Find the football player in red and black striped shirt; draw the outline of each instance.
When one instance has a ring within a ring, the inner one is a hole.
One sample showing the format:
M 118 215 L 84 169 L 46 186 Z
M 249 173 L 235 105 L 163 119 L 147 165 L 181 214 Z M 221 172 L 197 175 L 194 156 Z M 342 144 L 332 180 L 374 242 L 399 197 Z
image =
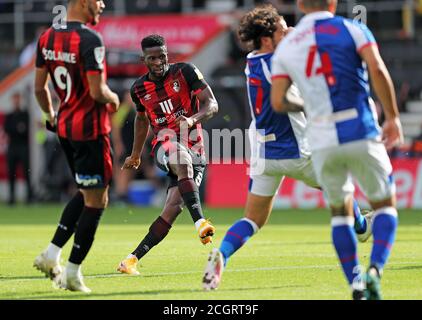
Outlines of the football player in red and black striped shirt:
M 105 50 L 101 37 L 97 33 L 86 26 L 87 22 L 96 25 L 105 6 L 103 1 L 91 0 L 69 0 L 67 10 L 67 22 L 64 28 L 50 28 L 43 33 L 38 41 L 35 78 L 35 95 L 47 119 L 47 128 L 56 131 L 79 189 L 78 193 L 72 198 L 65 208 L 54 236 L 47 249 L 36 258 L 34 265 L 62 287 L 70 290 L 87 292 L 91 290 L 84 285 L 80 267 L 90 248 L 101 216 L 108 203 L 108 188 L 112 173 L 112 160 L 109 134 L 111 129 L 110 124 L 109 113 L 117 111 L 119 104 L 119 97 L 106 85 Z M 64 273 L 59 263 L 61 249 L 74 233 L 74 244 Z M 49 76 L 61 101 L 56 118 L 53 108 L 48 83 Z
M 131 274 L 138 274 L 136 267 L 138 260 L 142 257 L 154 246 L 164 239 L 185 204 L 188 209 L 199 233 L 200 240 L 203 244 L 210 243 L 216 229 L 203 217 L 198 188 L 205 168 L 205 158 L 201 122 L 211 118 L 218 110 L 218 105 L 212 91 L 204 79 L 201 73 L 194 65 L 187 63 L 179 63 L 169 64 L 167 49 L 164 38 L 159 35 L 150 35 L 142 40 L 143 60 L 147 67 L 149 72 L 137 80 L 131 88 L 131 95 L 137 109 L 137 115 L 135 121 L 135 138 L 131 156 L 126 159 L 123 169 L 138 168 L 141 162 L 140 158 L 150 125 L 155 135 L 153 142 L 153 152 L 157 166 L 166 172 L 171 179 L 164 208 L 161 214 L 150 227 L 149 232 L 132 254 L 120 263 L 118 271 Z

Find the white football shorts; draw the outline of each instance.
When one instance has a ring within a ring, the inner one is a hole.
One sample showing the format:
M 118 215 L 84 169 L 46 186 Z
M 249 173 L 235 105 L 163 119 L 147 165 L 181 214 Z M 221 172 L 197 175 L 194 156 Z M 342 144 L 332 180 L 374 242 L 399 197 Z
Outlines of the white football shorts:
M 380 142 L 373 140 L 360 140 L 337 146 L 314 151 L 312 155 L 312 161 L 318 181 L 323 188 L 330 205 L 336 207 L 343 206 L 346 198 L 353 195 L 354 191 L 353 177 L 359 185 L 369 201 L 375 202 L 385 200 L 389 198 L 395 194 L 395 185 L 392 176 L 392 166 L 388 155 L 384 145 Z
M 310 158 L 288 159 L 284 160 L 264 159 L 262 158 L 256 159 L 251 158 L 249 192 L 255 195 L 262 196 L 274 196 L 277 192 L 285 176 L 302 181 L 309 186 L 317 188 L 319 186 Z

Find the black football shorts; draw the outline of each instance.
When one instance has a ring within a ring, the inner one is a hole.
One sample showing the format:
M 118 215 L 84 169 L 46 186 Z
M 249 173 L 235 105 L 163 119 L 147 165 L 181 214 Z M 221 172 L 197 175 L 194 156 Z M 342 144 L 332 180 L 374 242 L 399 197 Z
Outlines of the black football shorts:
M 96 140 L 82 141 L 74 141 L 64 138 L 59 137 L 60 143 L 64 151 L 73 176 L 79 189 L 92 189 L 105 188 L 111 183 L 112 175 L 112 168 L 113 164 L 112 159 L 112 150 L 110 142 L 110 137 L 107 135 L 100 135 Z
M 168 146 L 163 146 L 162 142 L 158 142 L 154 149 L 154 160 L 156 164 L 159 168 L 165 172 L 167 172 L 167 176 L 170 177 L 169 189 L 178 185 L 178 177 L 170 170 L 169 163 L 169 150 Z M 198 187 L 200 186 L 202 181 L 204 172 L 206 165 L 206 159 L 204 155 L 193 151 L 182 144 L 178 142 L 172 142 L 173 147 L 175 147 L 170 149 L 179 148 L 184 149 L 188 152 L 191 157 L 192 161 L 194 174 L 193 179 Z

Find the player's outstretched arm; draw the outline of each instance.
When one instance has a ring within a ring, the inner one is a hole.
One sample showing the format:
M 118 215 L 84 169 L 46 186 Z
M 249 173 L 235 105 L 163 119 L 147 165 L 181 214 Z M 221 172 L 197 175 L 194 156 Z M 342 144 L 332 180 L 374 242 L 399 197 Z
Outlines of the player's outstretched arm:
M 290 79 L 285 77 L 278 78 L 273 78 L 272 82 L 271 93 L 271 101 L 272 107 L 275 111 L 280 113 L 285 112 L 304 112 L 304 102 L 301 97 L 293 94 L 289 88 L 291 87 L 292 83 Z
M 106 104 L 110 104 L 113 112 L 117 111 L 120 104 L 119 98 L 117 94 L 112 91 L 111 90 L 106 83 L 102 73 L 100 72 L 92 72 L 87 74 L 88 83 L 91 97 L 96 101 Z
M 207 120 L 213 117 L 218 111 L 218 103 L 211 89 L 208 85 L 205 89 L 200 92 L 197 96 L 199 100 L 200 106 L 200 110 L 196 115 L 192 116 L 194 123 L 202 122 Z
M 35 85 L 34 83 L 35 94 L 37 101 L 45 115 L 48 122 L 53 126 L 55 121 L 55 115 L 54 110 L 52 104 L 51 94 L 48 85 L 48 72 L 46 68 L 36 68 L 35 73 Z
M 149 130 L 149 120 L 145 112 L 138 112 L 135 118 L 134 123 L 134 141 L 131 155 L 125 159 L 125 163 L 123 164 L 122 169 L 132 169 L 130 168 L 138 169 L 141 163 L 141 155 Z
M 396 101 L 396 97 L 393 82 L 385 64 L 379 53 L 378 47 L 372 45 L 364 48 L 359 52 L 362 58 L 366 63 L 370 74 L 371 82 L 376 94 L 381 102 L 385 115 L 385 121 L 383 125 L 383 140 L 388 150 L 396 145 L 403 143 L 403 136 L 402 129 L 399 117 L 399 113 Z

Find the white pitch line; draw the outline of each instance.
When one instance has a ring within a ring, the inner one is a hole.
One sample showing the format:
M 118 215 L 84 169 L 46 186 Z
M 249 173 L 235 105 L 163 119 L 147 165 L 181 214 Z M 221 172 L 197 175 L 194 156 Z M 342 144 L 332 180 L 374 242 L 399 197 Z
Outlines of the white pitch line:
M 237 269 L 229 269 L 225 271 L 226 273 L 237 272 L 273 271 L 280 270 L 305 269 L 316 269 L 333 268 L 337 268 L 341 265 L 311 265 L 307 266 L 290 266 L 268 267 L 251 268 Z M 197 274 L 201 274 L 204 272 L 196 270 L 197 271 L 187 271 L 171 272 L 153 273 L 149 273 L 141 274 L 140 278 L 145 277 L 150 277 L 169 276 L 178 275 Z M 84 278 L 91 279 L 103 278 L 126 277 L 134 277 L 132 276 L 128 276 L 118 273 L 115 274 L 91 275 L 84 276 Z M 19 282 L 36 281 L 45 280 L 45 278 L 34 278 L 12 279 L 1 279 L 0 277 L 0 282 L 11 282 L 15 281 Z M 422 263 L 418 262 L 398 262 L 396 263 L 389 263 L 388 266 L 403 265 L 422 265 Z

